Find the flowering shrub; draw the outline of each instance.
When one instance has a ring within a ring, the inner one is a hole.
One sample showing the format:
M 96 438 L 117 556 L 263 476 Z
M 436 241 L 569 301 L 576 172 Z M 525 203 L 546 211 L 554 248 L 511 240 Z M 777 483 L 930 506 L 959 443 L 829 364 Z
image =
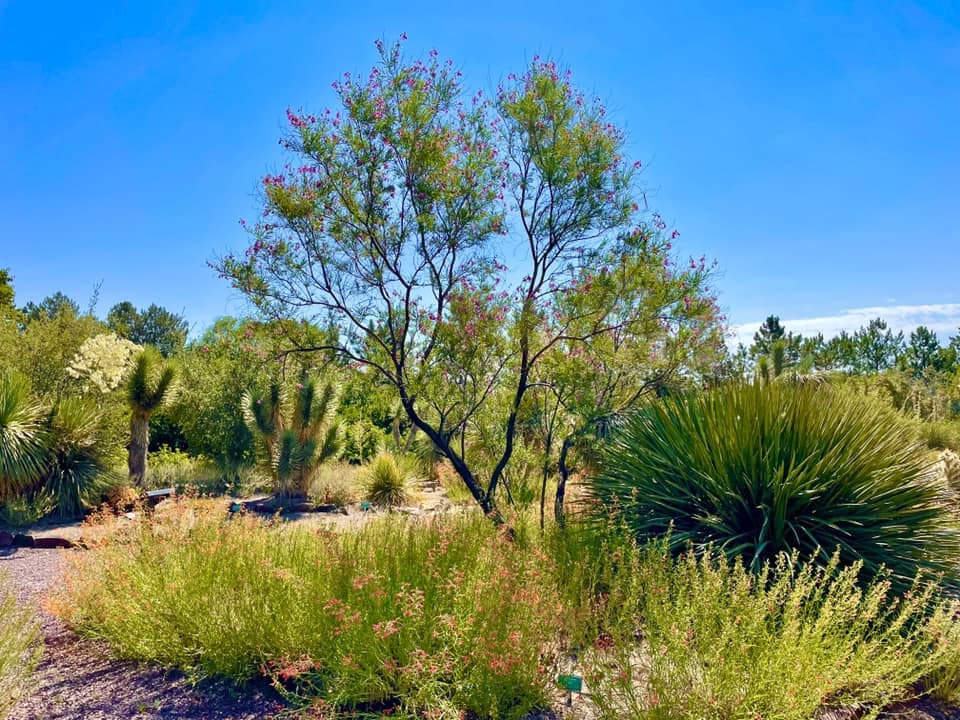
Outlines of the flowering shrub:
M 227 522 L 194 516 L 142 525 L 133 533 L 77 559 L 62 595 L 52 606 L 83 634 L 107 639 L 119 655 L 179 667 L 200 675 L 220 675 L 243 681 L 264 672 L 291 701 L 308 706 L 390 712 L 410 716 L 455 717 L 462 711 L 482 717 L 520 718 L 535 707 L 546 705 L 554 666 L 551 648 L 559 630 L 558 600 L 546 558 L 503 536 L 484 517 L 472 515 L 425 523 L 385 517 L 343 533 L 268 525 L 244 516 Z
M 814 717 L 823 706 L 878 710 L 927 690 L 945 699 L 956 694 L 960 627 L 957 603 L 939 601 L 932 586 L 918 586 L 900 598 L 890 592 L 890 583 L 880 580 L 863 589 L 857 585 L 860 564 L 840 568 L 837 554 L 826 567 L 785 555 L 756 574 L 716 553 L 686 553 L 673 561 L 660 543 L 642 550 L 620 546 L 620 570 L 601 611 L 607 613 L 605 628 L 583 660 L 584 674 L 600 718 L 778 718 L 798 720 Z

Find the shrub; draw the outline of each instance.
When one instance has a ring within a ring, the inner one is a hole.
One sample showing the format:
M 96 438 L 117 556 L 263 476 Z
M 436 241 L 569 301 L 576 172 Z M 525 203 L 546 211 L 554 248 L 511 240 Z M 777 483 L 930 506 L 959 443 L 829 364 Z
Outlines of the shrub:
M 374 504 L 386 506 L 396 506 L 405 504 L 410 500 L 413 475 L 408 463 L 389 452 L 381 452 L 363 469 L 363 485 L 366 498 Z
M 952 421 L 926 421 L 915 424 L 922 439 L 930 449 L 941 450 L 951 450 L 955 452 L 960 452 L 960 422 Z
M 55 514 L 62 518 L 72 518 L 83 515 L 85 503 L 98 504 L 112 484 L 107 461 L 107 449 L 102 431 L 101 416 L 96 407 L 79 398 L 64 397 L 56 405 L 49 420 L 48 461 L 43 478 L 43 490 L 52 498 L 55 505 Z
M 715 552 L 685 553 L 673 560 L 657 544 L 640 550 L 622 550 L 622 569 L 608 596 L 606 632 L 584 657 L 584 673 L 600 718 L 750 718 L 806 720 L 825 707 L 842 707 L 877 712 L 893 703 L 916 695 L 919 682 L 957 657 L 960 626 L 952 616 L 957 607 L 937 600 L 932 586 L 917 586 L 903 599 L 889 594 L 889 583 L 880 580 L 861 588 L 858 583 L 859 564 L 842 569 L 836 555 L 825 565 L 800 561 L 796 553 L 760 567 L 757 574 Z
M 380 429 L 368 420 L 360 420 L 346 425 L 343 435 L 343 445 L 340 456 L 342 460 L 354 464 L 362 464 L 374 457 L 383 445 L 383 434 Z
M 171 517 L 159 524 L 134 524 L 135 534 L 74 558 L 62 596 L 51 603 L 80 633 L 109 640 L 118 655 L 183 668 L 201 676 L 220 675 L 242 682 L 264 671 L 293 701 L 420 718 L 427 712 L 448 717 L 461 710 L 478 717 L 521 718 L 533 708 L 546 705 L 553 672 L 551 641 L 558 632 L 557 597 L 547 574 L 550 560 L 505 537 L 487 520 L 477 514 L 421 521 L 390 517 L 374 519 L 354 530 L 341 533 L 262 523 L 252 518 Z
M 214 463 L 202 456 L 196 456 L 162 445 L 158 450 L 151 452 L 144 487 L 154 489 L 158 488 L 175 487 L 180 493 L 189 488 L 196 488 L 201 491 L 210 493 L 222 491 L 225 483 Z
M 53 511 L 55 505 L 51 497 L 44 492 L 35 492 L 6 500 L 4 505 L 0 506 L 0 524 L 13 529 L 19 529 L 27 527 L 36 523 Z
M 31 674 L 35 668 L 41 654 L 40 633 L 39 625 L 33 613 L 28 609 L 18 607 L 13 593 L 9 590 L 4 573 L 0 570 L 0 720 L 7 717 L 10 710 L 25 694 L 29 686 Z
M 16 496 L 33 484 L 47 462 L 46 437 L 42 422 L 43 408 L 30 397 L 29 385 L 24 377 L 13 373 L 0 373 L 0 498 L 8 498 Z
M 322 465 L 317 471 L 309 492 L 309 496 L 312 501 L 319 504 L 331 504 L 342 507 L 357 501 L 357 469 L 352 465 L 344 463 Z
M 919 570 L 944 574 L 948 583 L 955 583 L 960 550 L 960 533 L 934 481 L 935 470 L 892 413 L 848 395 L 810 386 L 772 384 L 768 387 L 734 386 L 708 394 L 668 399 L 640 410 L 622 429 L 606 452 L 603 471 L 591 481 L 589 492 L 597 516 L 603 520 L 613 511 L 639 539 L 669 535 L 675 552 L 691 544 L 699 550 L 713 544 L 729 557 L 741 556 L 754 570 L 780 553 L 798 550 L 804 557 L 817 555 L 825 562 L 837 548 L 844 565 L 859 561 L 871 575 L 886 564 L 899 588 L 908 586 Z

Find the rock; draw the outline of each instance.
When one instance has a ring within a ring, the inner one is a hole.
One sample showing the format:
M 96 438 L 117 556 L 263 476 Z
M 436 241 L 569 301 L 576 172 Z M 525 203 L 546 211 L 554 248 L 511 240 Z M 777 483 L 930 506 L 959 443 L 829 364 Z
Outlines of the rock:
M 349 509 L 345 506 L 340 506 L 338 510 L 339 514 L 345 515 L 349 515 L 350 514 Z
M 14 545 L 14 536 L 7 532 L 0 532 L 0 547 L 10 547 Z
M 421 514 L 421 509 L 414 507 L 397 507 L 395 511 L 408 515 L 413 516 L 417 516 Z
M 33 548 L 39 549 L 71 548 L 74 546 L 72 542 L 64 538 L 56 537 L 35 537 L 33 543 Z
M 22 547 L 26 548 L 34 546 L 34 539 L 31 535 L 18 534 L 14 536 L 14 545 L 17 547 Z
M 333 513 L 338 512 L 338 507 L 334 504 L 319 504 L 313 507 L 315 512 L 328 513 Z

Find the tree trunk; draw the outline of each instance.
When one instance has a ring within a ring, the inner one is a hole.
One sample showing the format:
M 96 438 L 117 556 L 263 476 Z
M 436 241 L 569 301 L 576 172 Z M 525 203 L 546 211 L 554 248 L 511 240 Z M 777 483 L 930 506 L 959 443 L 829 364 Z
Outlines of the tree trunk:
M 557 484 L 554 509 L 555 517 L 556 521 L 560 527 L 565 527 L 565 522 L 564 503 L 566 483 L 569 475 L 569 470 L 567 466 L 567 458 L 569 450 L 573 443 L 573 435 L 564 438 L 558 462 L 558 468 L 559 474 Z
M 147 457 L 149 438 L 149 413 L 134 409 L 131 414 L 130 431 L 130 441 L 128 447 L 128 466 L 130 482 L 137 488 L 143 488 L 147 467 Z

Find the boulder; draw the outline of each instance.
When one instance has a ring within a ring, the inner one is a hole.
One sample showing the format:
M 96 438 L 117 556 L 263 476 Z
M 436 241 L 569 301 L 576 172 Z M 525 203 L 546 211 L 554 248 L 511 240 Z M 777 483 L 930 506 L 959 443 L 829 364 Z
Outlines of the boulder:
M 14 545 L 14 536 L 7 532 L 0 532 L 0 548 L 10 547 Z
M 14 536 L 14 545 L 17 547 L 24 547 L 28 548 L 34 546 L 34 539 L 31 535 L 18 534 Z

